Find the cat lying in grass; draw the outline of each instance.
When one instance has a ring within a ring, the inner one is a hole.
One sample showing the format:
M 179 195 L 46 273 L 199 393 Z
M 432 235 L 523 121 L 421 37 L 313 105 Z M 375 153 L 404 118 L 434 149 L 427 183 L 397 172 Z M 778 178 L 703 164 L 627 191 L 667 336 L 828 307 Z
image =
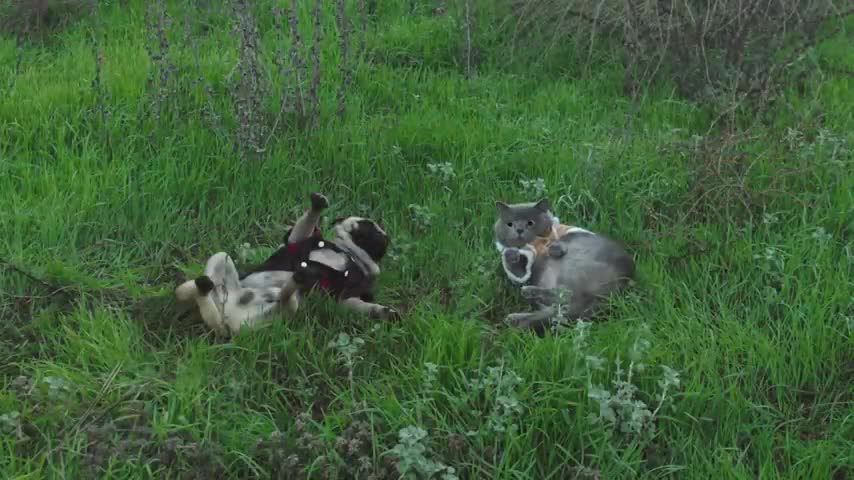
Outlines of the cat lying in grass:
M 230 257 L 222 251 L 209 258 L 202 276 L 179 285 L 176 289 L 176 297 L 181 301 L 196 301 L 205 324 L 222 336 L 236 335 L 244 326 L 252 327 L 269 322 L 272 313 L 279 311 L 281 306 L 293 313 L 298 310 L 302 292 L 316 288 L 325 291 L 344 305 L 358 312 L 377 318 L 388 318 L 398 316 L 393 308 L 373 303 L 372 288 L 380 269 L 378 263 L 384 257 L 390 242 L 388 235 L 375 221 L 359 217 L 349 217 L 336 220 L 333 225 L 334 237 L 324 240 L 317 226 L 321 214 L 328 206 L 328 201 L 322 194 L 311 194 L 311 206 L 285 236 L 286 243 L 261 264 L 239 273 Z
M 560 311 L 562 318 L 556 320 L 585 318 L 594 314 L 604 298 L 624 287 L 634 276 L 635 266 L 632 258 L 622 245 L 604 236 L 581 228 L 562 225 L 552 213 L 547 198 L 534 203 L 507 204 L 497 201 L 498 218 L 494 226 L 494 241 L 501 254 L 505 272 L 511 281 L 522 285 L 522 295 L 537 307 L 536 311 L 509 314 L 506 321 L 515 327 L 535 329 L 540 335 Z M 560 290 L 567 290 L 567 296 L 560 302 Z

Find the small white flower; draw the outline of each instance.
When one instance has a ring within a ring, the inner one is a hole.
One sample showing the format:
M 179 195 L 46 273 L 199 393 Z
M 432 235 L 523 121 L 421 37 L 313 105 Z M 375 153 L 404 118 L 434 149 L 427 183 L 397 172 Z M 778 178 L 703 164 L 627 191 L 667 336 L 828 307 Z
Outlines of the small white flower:
M 519 181 L 525 191 L 538 196 L 545 194 L 547 189 L 543 178 L 539 178 L 531 180 L 525 179 Z
M 456 175 L 454 171 L 453 166 L 450 162 L 446 162 L 442 163 L 430 163 L 426 165 L 431 174 L 435 175 L 441 178 L 442 181 L 446 182 L 455 177 Z
M 772 213 L 764 213 L 763 216 L 763 223 L 766 225 L 771 225 L 776 224 L 779 220 L 778 216 L 776 214 Z
M 678 387 L 680 384 L 680 376 L 679 372 L 666 365 L 662 365 L 663 376 L 661 380 L 659 381 L 659 385 L 662 389 L 666 389 L 670 387 Z
M 812 237 L 820 242 L 824 242 L 829 241 L 832 237 L 823 227 L 819 227 L 813 232 Z

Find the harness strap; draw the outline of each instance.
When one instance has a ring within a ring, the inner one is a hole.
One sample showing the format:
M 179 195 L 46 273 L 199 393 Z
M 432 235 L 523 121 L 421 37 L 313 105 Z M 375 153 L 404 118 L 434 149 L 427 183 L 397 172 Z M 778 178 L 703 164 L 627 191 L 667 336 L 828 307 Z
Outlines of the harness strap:
M 361 269 L 358 264 L 347 251 L 334 243 L 318 239 L 313 241 L 311 247 L 306 249 L 304 256 L 299 263 L 295 272 L 295 280 L 301 283 L 307 283 L 313 286 L 317 286 L 334 294 L 345 298 L 354 297 L 364 297 L 369 292 L 373 279 Z M 324 263 L 309 259 L 310 251 L 327 249 L 346 257 L 345 269 L 340 271 Z

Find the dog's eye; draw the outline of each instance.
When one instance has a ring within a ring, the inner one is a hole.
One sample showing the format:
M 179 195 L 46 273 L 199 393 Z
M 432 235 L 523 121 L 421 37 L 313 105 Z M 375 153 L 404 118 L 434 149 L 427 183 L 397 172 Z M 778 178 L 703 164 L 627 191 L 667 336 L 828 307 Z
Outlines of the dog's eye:
M 530 227 L 534 225 L 534 222 L 531 220 L 530 219 L 527 223 L 528 226 Z
M 508 222 L 507 225 L 507 226 L 512 228 L 513 225 L 512 222 Z

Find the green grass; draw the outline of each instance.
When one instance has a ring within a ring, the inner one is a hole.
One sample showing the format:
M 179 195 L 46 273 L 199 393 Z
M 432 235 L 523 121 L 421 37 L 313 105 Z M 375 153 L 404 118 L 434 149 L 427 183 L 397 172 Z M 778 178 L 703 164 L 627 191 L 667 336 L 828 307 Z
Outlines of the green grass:
M 584 75 L 537 68 L 500 68 L 501 51 L 490 46 L 475 77 L 467 80 L 458 64 L 458 33 L 452 19 L 389 0 L 378 2 L 379 26 L 368 33 L 369 55 L 353 79 L 344 120 L 334 118 L 338 52 L 332 35 L 323 42 L 324 83 L 320 126 L 313 131 L 280 130 L 261 159 L 240 159 L 227 136 L 234 128 L 227 76 L 238 59 L 227 10 L 208 7 L 191 15 L 209 30 L 194 33 L 201 68 L 214 96 L 182 80 L 159 124 L 152 119 L 145 81 L 150 70 L 141 2 L 106 8 L 56 34 L 49 42 L 18 47 L 11 36 L 0 41 L 0 288 L 0 478 L 86 478 L 86 454 L 101 445 L 101 478 L 186 478 L 199 475 L 349 478 L 337 468 L 363 455 L 379 477 L 392 471 L 390 451 L 407 425 L 426 429 L 427 458 L 451 466 L 461 478 L 571 478 L 580 466 L 601 472 L 601 478 L 846 478 L 854 473 L 854 288 L 854 168 L 854 85 L 845 71 L 854 68 L 854 52 L 844 37 L 819 48 L 821 66 L 802 93 L 793 87 L 767 127 L 753 127 L 732 150 L 694 149 L 695 135 L 717 137 L 708 112 L 660 89 L 645 96 L 635 110 L 623 96 L 620 66 L 605 61 Z M 263 254 L 272 250 L 314 190 L 326 193 L 332 205 L 323 222 L 354 212 L 381 219 L 394 239 L 392 255 L 384 261 L 378 300 L 404 311 L 401 323 L 372 323 L 320 298 L 292 317 L 225 342 L 167 308 L 177 279 L 199 274 L 208 255 L 249 243 Z M 523 306 L 518 294 L 500 278 L 491 236 L 495 200 L 528 201 L 537 195 L 519 181 L 539 178 L 562 220 L 622 238 L 638 258 L 639 286 L 612 308 L 608 320 L 591 325 L 585 343 L 571 332 L 541 338 L 503 327 L 502 317 Z M 651 344 L 633 381 L 652 411 L 657 407 L 662 364 L 680 371 L 681 385 L 670 389 L 652 435 L 629 435 L 587 419 L 600 414 L 581 355 L 599 356 L 607 361 L 591 380 L 614 393 L 615 359 L 626 360 L 639 337 Z M 172 59 L 187 78 L 197 76 L 193 51 L 182 35 L 185 9 L 173 8 Z M 100 41 L 106 118 L 102 119 L 91 83 L 96 71 L 91 38 Z M 342 332 L 365 341 L 349 365 L 330 344 Z M 485 376 L 490 366 L 523 378 L 479 389 L 465 380 Z M 259 22 L 268 65 L 276 38 L 266 15 Z M 428 163 L 451 163 L 452 179 L 429 174 Z M 276 430 L 284 435 L 266 450 L 255 446 Z M 363 439 L 352 456 L 335 441 Z M 425 362 L 438 366 L 435 381 L 425 385 Z M 59 292 L 12 268 L 10 264 L 65 290 Z M 202 109 L 209 105 L 223 118 L 210 122 Z M 500 415 L 510 398 L 522 408 Z M 282 467 L 296 454 L 301 471 Z M 330 11 L 322 19 L 330 34 L 335 23 Z M 307 427 L 297 417 L 305 411 L 312 416 Z M 274 112 L 277 93 L 265 100 Z

